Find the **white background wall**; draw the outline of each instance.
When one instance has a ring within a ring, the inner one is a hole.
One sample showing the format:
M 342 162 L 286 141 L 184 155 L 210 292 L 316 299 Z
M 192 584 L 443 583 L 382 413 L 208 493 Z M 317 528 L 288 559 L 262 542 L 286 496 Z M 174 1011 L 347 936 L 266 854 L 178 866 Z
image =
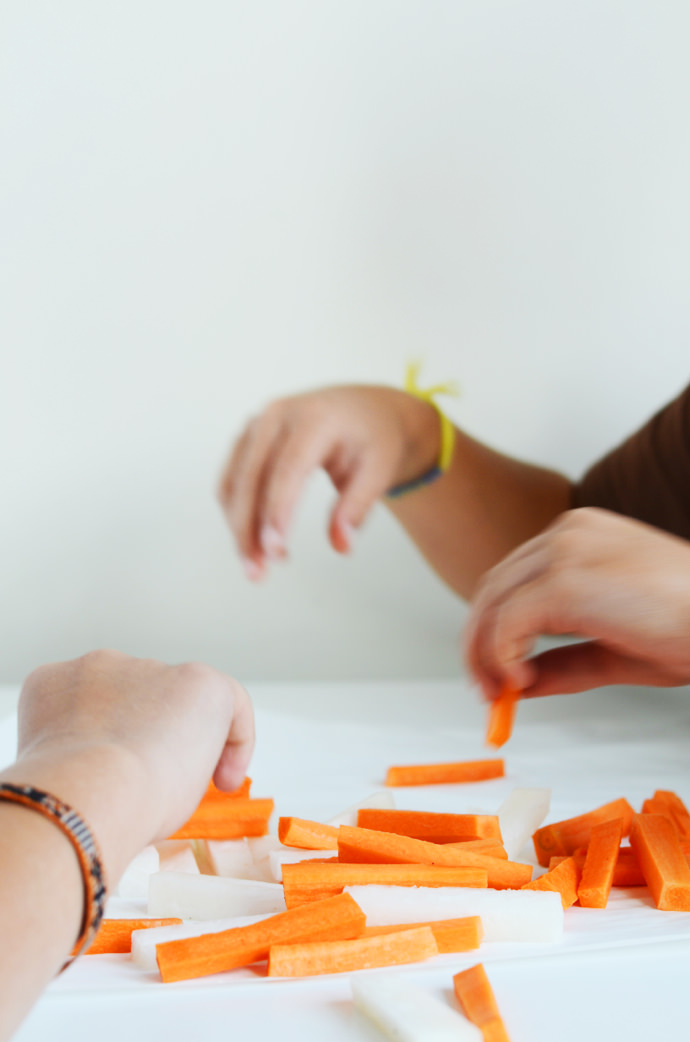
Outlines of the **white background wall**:
M 685 384 L 688 374 L 690 8 L 679 0 L 340 0 L 194 0 L 123 0 L 113 5 L 81 0 L 5 0 L 0 9 L 0 584 L 0 679 L 19 679 L 33 664 L 103 645 L 174 660 L 200 657 L 249 679 L 451 675 L 457 670 L 456 639 L 464 609 L 425 569 L 382 509 L 372 518 L 349 562 L 335 557 L 323 536 L 330 491 L 319 478 L 311 486 L 294 531 L 292 561 L 259 589 L 246 584 L 212 495 L 225 450 L 249 416 L 276 394 L 335 381 L 398 382 L 408 357 L 423 355 L 429 380 L 458 378 L 465 394 L 449 411 L 473 433 L 508 451 L 564 468 L 573 475 Z

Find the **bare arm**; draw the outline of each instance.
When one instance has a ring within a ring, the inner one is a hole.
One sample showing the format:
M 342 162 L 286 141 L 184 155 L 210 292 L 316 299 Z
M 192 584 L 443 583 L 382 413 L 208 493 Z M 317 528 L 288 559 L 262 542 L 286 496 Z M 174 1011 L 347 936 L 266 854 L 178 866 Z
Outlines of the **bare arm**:
M 320 467 L 328 473 L 338 494 L 329 522 L 329 540 L 339 553 L 350 550 L 353 535 L 377 500 L 396 485 L 415 479 L 433 466 L 439 455 L 440 437 L 438 416 L 432 406 L 410 395 L 385 387 L 356 386 L 329 388 L 273 402 L 245 430 L 233 450 L 221 481 L 219 496 L 250 579 L 262 578 L 270 562 L 285 557 L 292 515 L 308 475 Z M 452 466 L 442 478 L 399 499 L 383 499 L 440 577 L 464 598 L 471 595 L 481 575 L 525 539 L 532 537 L 570 504 L 571 484 L 562 475 L 500 455 L 458 430 Z
M 100 846 L 107 881 L 112 888 L 133 856 L 148 843 L 168 836 L 191 815 L 213 773 L 221 788 L 234 788 L 242 779 L 253 747 L 253 718 L 247 693 L 231 679 L 201 665 L 170 666 L 100 651 L 78 660 L 40 668 L 27 679 L 20 701 L 19 758 L 0 775 L 0 781 L 32 785 L 62 799 L 84 818 Z M 8 1039 L 44 988 L 64 964 L 78 936 L 84 911 L 84 884 L 73 845 L 52 822 L 31 809 L 0 801 L 0 918 L 3 944 L 0 948 L 0 1041 Z
M 425 558 L 443 580 L 465 599 L 470 598 L 483 574 L 517 546 L 535 535 L 570 505 L 571 483 L 563 475 L 500 454 L 457 430 L 455 449 L 450 470 L 433 484 L 398 499 L 386 500 L 387 506 L 404 527 Z

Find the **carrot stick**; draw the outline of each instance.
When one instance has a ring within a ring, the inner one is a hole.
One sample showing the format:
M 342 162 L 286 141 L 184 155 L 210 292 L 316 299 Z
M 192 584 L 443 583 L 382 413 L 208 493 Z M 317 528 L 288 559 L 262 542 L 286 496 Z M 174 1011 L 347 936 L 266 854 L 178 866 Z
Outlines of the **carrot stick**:
M 560 893 L 564 910 L 572 906 L 578 900 L 578 887 L 581 875 L 581 871 L 575 858 L 568 857 L 551 870 L 537 879 L 523 886 L 522 890 L 553 891 Z
M 620 847 L 618 857 L 614 871 L 612 887 L 632 887 L 645 885 L 645 879 L 636 856 L 630 847 Z
M 645 880 L 636 857 L 631 848 L 627 846 L 620 846 L 613 874 L 612 888 L 626 888 L 646 885 Z M 587 851 L 580 848 L 572 856 L 581 871 L 584 866 Z M 550 859 L 549 866 L 550 872 L 559 864 L 567 860 L 567 856 L 555 856 Z
M 498 748 L 504 745 L 512 735 L 517 705 L 521 691 L 508 683 L 503 687 L 498 696 L 490 705 L 486 740 L 486 744 Z
M 391 787 L 428 785 L 435 784 L 471 783 L 501 777 L 505 774 L 504 761 L 500 759 L 489 760 L 390 767 L 387 773 L 385 784 Z
M 364 937 L 375 936 L 426 926 L 432 930 L 440 954 L 458 953 L 479 948 L 483 935 L 483 929 L 479 915 L 463 918 L 383 926 L 376 926 L 366 927 Z
M 241 797 L 231 797 L 227 799 L 216 798 L 202 800 L 192 816 L 170 839 L 208 839 L 221 840 L 241 838 L 247 836 L 261 836 L 266 834 L 268 823 L 274 804 L 272 799 L 256 799 Z
M 89 955 L 102 954 L 125 954 L 131 952 L 131 935 L 133 931 L 161 926 L 178 925 L 182 923 L 182 918 L 165 918 L 159 919 L 148 918 L 144 919 L 103 919 L 93 942 L 85 954 Z
M 508 1042 L 508 1037 L 496 1003 L 495 997 L 483 965 L 481 963 L 455 975 L 453 979 L 455 994 L 467 1018 L 481 1029 L 485 1042 Z
M 580 816 L 545 826 L 537 830 L 533 836 L 535 851 L 540 865 L 547 866 L 551 857 L 555 855 L 570 855 L 579 847 L 589 842 L 592 826 L 601 822 L 618 818 L 623 819 L 623 836 L 628 834 L 634 811 L 626 799 L 618 799 Z
M 501 841 L 500 828 L 497 815 L 480 815 L 441 813 L 400 810 L 383 810 L 367 808 L 359 811 L 357 817 L 357 826 L 383 832 L 388 832 L 443 844 L 460 842 L 477 838 L 488 838 Z
M 348 972 L 356 970 L 418 962 L 439 953 L 432 931 L 428 926 L 380 936 L 365 937 L 354 940 L 282 945 L 273 945 L 269 951 L 268 976 L 297 977 L 329 973 Z
M 598 908 L 605 908 L 609 897 L 619 853 L 623 823 L 621 819 L 614 819 L 593 826 L 577 894 L 581 907 Z
M 654 800 L 668 807 L 680 836 L 683 840 L 690 838 L 690 813 L 684 802 L 673 791 L 661 790 L 657 790 L 654 795 Z
M 280 817 L 278 824 L 278 835 L 280 842 L 287 846 L 303 849 L 316 850 L 334 850 L 337 845 L 338 828 L 295 817 Z
M 690 911 L 690 870 L 676 833 L 668 819 L 660 815 L 643 815 L 634 816 L 630 836 L 631 845 L 636 855 L 646 882 L 659 909 L 677 911 Z
M 376 885 L 418 887 L 487 887 L 487 873 L 485 869 L 470 867 L 452 867 L 422 864 L 314 864 L 310 863 L 283 864 L 283 886 L 287 908 L 294 908 L 304 903 L 323 899 L 340 892 L 346 886 Z
M 496 857 L 503 859 L 509 859 L 504 846 L 496 840 L 481 838 L 471 840 L 467 840 L 462 842 L 442 845 L 447 849 L 452 849 L 456 848 L 486 854 L 487 856 Z
M 342 894 L 322 901 L 280 913 L 261 922 L 216 933 L 170 941 L 156 946 L 157 960 L 162 979 L 165 983 L 209 975 L 234 969 L 267 958 L 271 945 L 290 942 L 298 943 L 328 939 L 345 939 L 360 936 L 365 928 L 365 916 L 350 895 Z
M 364 862 L 378 864 L 422 864 L 471 867 L 487 870 L 488 887 L 501 888 L 519 889 L 532 878 L 532 866 L 491 857 L 486 854 L 463 850 L 462 845 L 451 847 L 385 832 L 342 826 L 339 831 L 338 846 L 339 860 L 351 864 Z

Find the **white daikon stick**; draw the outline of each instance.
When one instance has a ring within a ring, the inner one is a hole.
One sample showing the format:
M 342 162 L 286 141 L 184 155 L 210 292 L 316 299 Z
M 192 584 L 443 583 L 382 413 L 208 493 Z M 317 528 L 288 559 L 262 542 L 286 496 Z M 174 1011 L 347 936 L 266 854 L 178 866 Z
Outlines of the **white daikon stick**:
M 149 878 L 151 874 L 159 872 L 160 868 L 160 863 L 158 851 L 154 846 L 147 846 L 131 862 L 121 877 L 115 892 L 116 896 L 133 901 L 147 901 Z
M 378 1026 L 381 1031 L 396 1042 L 481 1042 L 483 1033 L 462 1014 L 431 994 L 410 984 L 408 978 L 401 975 L 391 976 L 353 977 L 350 982 L 355 1006 Z
M 546 788 L 515 788 L 501 805 L 497 812 L 504 846 L 510 860 L 517 860 L 523 849 L 549 812 L 551 794 L 551 790 Z
M 357 803 L 347 808 L 328 821 L 327 824 L 334 827 L 339 827 L 342 825 L 353 826 L 357 826 L 357 812 L 361 809 L 395 809 L 396 804 L 393 794 L 388 791 L 383 790 L 372 794 L 368 797 Z
M 254 857 L 245 839 L 239 840 L 217 841 L 208 841 L 208 846 L 216 874 L 220 876 L 245 879 L 256 879 Z
M 137 930 L 132 933 L 132 944 L 131 951 L 134 962 L 143 969 L 155 972 L 157 965 L 155 948 L 157 944 L 177 939 L 224 931 L 230 929 L 250 925 L 270 917 L 264 914 L 255 916 L 246 916 L 207 921 L 194 921 L 168 926 Z
M 273 850 L 282 849 L 283 846 L 277 836 L 273 835 L 268 835 L 260 837 L 251 837 L 245 840 L 256 863 L 259 862 L 268 856 L 269 852 Z
M 193 853 L 190 841 L 186 840 L 166 840 L 156 844 L 160 859 L 160 871 L 186 872 L 196 874 L 200 872 Z
M 451 887 L 405 887 L 368 885 L 345 888 L 365 913 L 368 926 L 376 926 L 430 921 L 471 916 L 480 916 L 484 930 L 484 941 L 553 943 L 561 940 L 563 929 L 563 909 L 560 894 L 553 892 L 522 890 L 500 890 Z
M 148 913 L 153 918 L 178 917 L 186 919 L 208 920 L 243 915 L 255 915 L 285 911 L 283 888 L 279 884 L 240 879 L 172 872 L 162 872 L 150 876 L 148 904 Z
M 317 850 L 300 850 L 285 848 L 283 850 L 270 852 L 268 860 L 269 860 L 271 871 L 271 877 L 277 881 L 282 883 L 282 864 L 293 864 L 303 860 L 334 857 L 338 855 L 338 850 L 329 851 Z

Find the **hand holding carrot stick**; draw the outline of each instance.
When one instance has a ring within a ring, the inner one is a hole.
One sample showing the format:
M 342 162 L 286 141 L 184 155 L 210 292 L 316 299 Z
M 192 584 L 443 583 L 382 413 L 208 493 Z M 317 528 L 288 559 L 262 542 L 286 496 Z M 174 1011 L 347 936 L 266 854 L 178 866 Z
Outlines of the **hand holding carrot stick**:
M 98 844 L 107 883 L 113 888 L 130 859 L 146 844 L 165 837 L 186 821 L 203 794 L 212 772 L 222 788 L 234 789 L 244 777 L 253 744 L 253 718 L 248 696 L 237 683 L 204 665 L 171 666 L 101 650 L 73 661 L 40 667 L 24 683 L 19 705 L 19 754 L 16 763 L 0 773 L 0 783 L 47 792 L 70 806 L 83 819 Z M 0 1039 L 7 1039 L 41 991 L 66 960 L 81 931 L 86 912 L 93 913 L 92 901 L 85 902 L 84 877 L 74 847 L 52 820 L 20 804 L 0 800 L 0 914 L 4 943 L 0 952 L 0 976 L 3 981 L 3 1001 L 0 1005 Z
M 690 544 L 637 521 L 597 509 L 586 508 L 567 512 L 540 534 L 519 547 L 486 575 L 475 597 L 465 636 L 466 657 L 487 698 L 495 699 L 506 681 L 521 689 L 523 697 L 573 692 L 616 683 L 674 686 L 690 682 Z M 529 657 L 539 636 L 568 634 L 585 638 L 584 642 Z

